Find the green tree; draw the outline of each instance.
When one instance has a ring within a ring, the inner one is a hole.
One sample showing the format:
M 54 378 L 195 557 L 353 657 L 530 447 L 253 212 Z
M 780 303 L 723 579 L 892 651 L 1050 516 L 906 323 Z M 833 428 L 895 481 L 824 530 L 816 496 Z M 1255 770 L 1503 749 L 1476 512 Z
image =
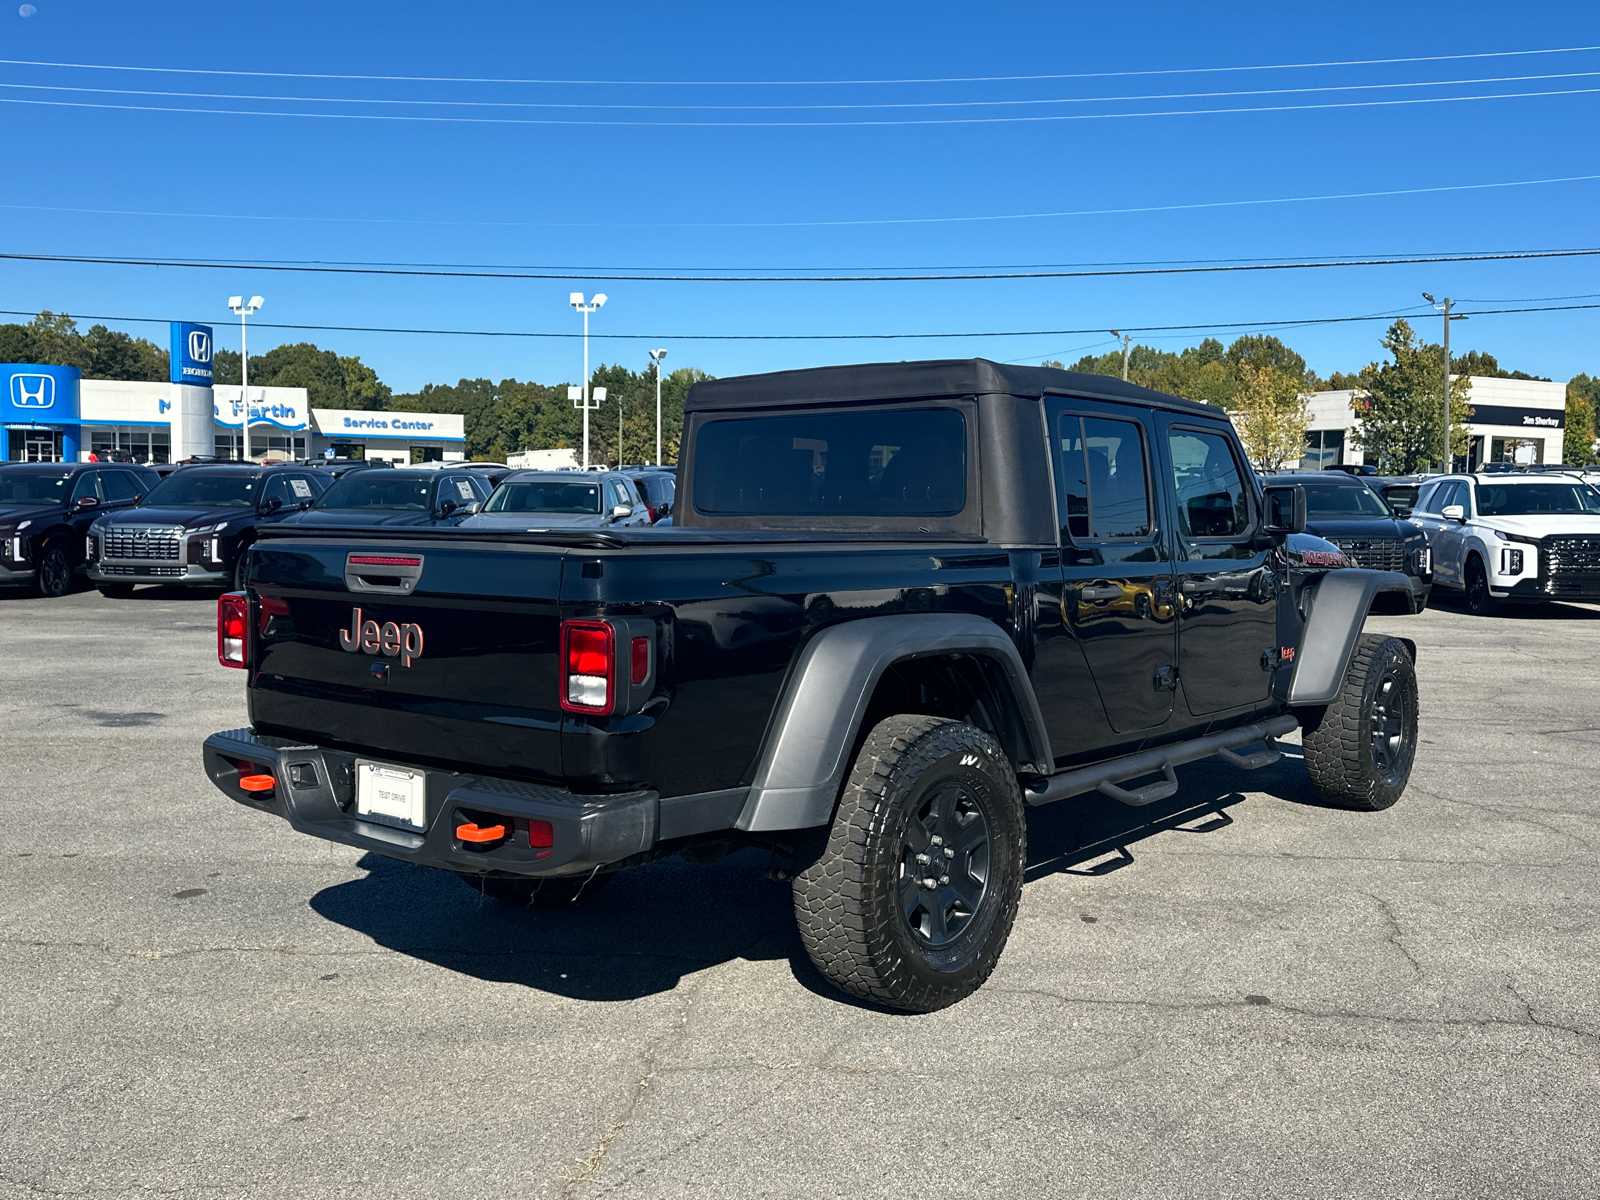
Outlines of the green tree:
M 1500 367 L 1494 355 L 1474 350 L 1461 355 L 1452 357 L 1451 369 L 1453 374 L 1473 376 L 1549 382 L 1549 378 L 1532 375 L 1519 370 L 1507 370 Z
M 305 342 L 276 346 L 259 355 L 252 355 L 249 364 L 250 386 L 304 387 L 312 407 L 340 409 L 381 410 L 388 406 L 392 390 L 380 380 L 375 370 L 354 356 L 343 356 Z M 214 381 L 219 384 L 238 385 L 241 381 L 241 355 L 233 350 L 217 350 L 213 358 Z
M 1306 433 L 1311 416 L 1302 373 L 1295 373 L 1269 365 L 1255 366 L 1244 360 L 1239 366 L 1240 388 L 1233 398 L 1231 417 L 1249 457 L 1263 471 L 1277 471 L 1287 463 L 1300 460 L 1306 451 Z
M 136 339 L 121 331 L 113 331 L 101 324 L 95 324 L 84 337 L 90 359 L 90 368 L 84 372 L 87 377 L 100 379 L 163 382 L 169 378 L 169 351 L 146 339 Z
M 73 366 L 87 374 L 92 366 L 92 352 L 78 332 L 76 323 L 67 313 L 56 314 L 47 310 L 37 315 L 29 326 L 35 362 L 46 365 Z
M 1596 451 L 1596 439 L 1600 434 L 1595 415 L 1600 409 L 1600 377 L 1592 377 L 1585 373 L 1573 377 L 1566 387 L 1566 416 L 1563 445 L 1563 462 L 1576 465 L 1588 465 L 1600 461 L 1600 455 Z
M 1375 457 L 1383 474 L 1410 474 L 1438 461 L 1443 437 L 1442 397 L 1444 360 L 1441 346 L 1419 342 L 1409 323 L 1400 318 L 1391 325 L 1382 342 L 1392 361 L 1371 363 L 1360 372 L 1361 390 L 1354 399 L 1355 443 L 1365 449 L 1369 462 Z M 1470 380 L 1463 376 L 1452 379 L 1450 401 L 1450 444 L 1452 455 L 1465 454 L 1467 446 L 1465 423 L 1470 417 Z

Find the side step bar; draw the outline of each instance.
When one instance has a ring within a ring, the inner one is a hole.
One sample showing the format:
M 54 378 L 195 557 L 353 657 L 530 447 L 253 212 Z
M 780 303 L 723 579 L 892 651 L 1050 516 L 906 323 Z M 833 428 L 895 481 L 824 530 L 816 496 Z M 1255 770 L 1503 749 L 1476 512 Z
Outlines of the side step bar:
M 1097 790 L 1127 805 L 1141 806 L 1169 798 L 1179 790 L 1174 767 L 1216 755 L 1238 768 L 1255 769 L 1273 764 L 1282 756 L 1272 740 L 1298 728 L 1298 718 L 1286 714 L 1269 720 L 1130 755 L 1092 766 L 1070 770 L 1032 782 L 1023 793 L 1028 803 L 1035 806 Z M 1122 788 L 1119 783 L 1159 771 L 1165 778 L 1136 789 Z M 1238 754 L 1236 748 L 1265 740 L 1266 749 L 1249 754 Z

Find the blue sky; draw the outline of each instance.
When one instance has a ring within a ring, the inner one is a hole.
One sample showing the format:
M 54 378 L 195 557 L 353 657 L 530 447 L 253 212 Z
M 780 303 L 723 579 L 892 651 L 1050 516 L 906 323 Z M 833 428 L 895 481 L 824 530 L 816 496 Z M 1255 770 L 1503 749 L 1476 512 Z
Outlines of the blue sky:
M 521 265 L 594 271 L 908 268 L 1458 252 L 1600 245 L 1600 179 L 1497 188 L 1475 186 L 1600 174 L 1600 89 L 1600 72 L 1600 51 L 1241 71 L 1229 68 L 1600 46 L 1600 8 L 1593 5 L 976 4 L 614 5 L 347 3 L 197 4 L 34 0 L 26 18 L 8 1 L 0 17 L 0 59 L 0 115 L 9 162 L 0 191 L 0 252 L 116 256 Z M 1110 348 L 1108 335 L 793 342 L 686 341 L 684 334 L 906 333 L 1117 328 L 1208 322 L 1250 323 L 1426 309 L 1420 291 L 1461 298 L 1464 308 L 1600 293 L 1600 259 L 1577 259 L 1194 276 L 857 284 L 456 280 L 0 262 L 0 308 L 216 321 L 220 346 L 238 346 L 223 300 L 231 293 L 263 293 L 262 322 L 575 333 L 569 291 L 607 292 L 595 333 L 650 335 L 651 341 L 594 341 L 592 358 L 643 367 L 650 344 L 717 375 L 835 362 L 976 355 L 1029 363 Z M 258 329 L 251 350 L 302 338 L 363 358 L 398 390 L 479 375 L 559 382 L 581 373 L 577 341 Z M 1453 345 L 1491 351 L 1506 365 L 1557 378 L 1600 370 L 1599 310 L 1476 317 L 1453 330 Z M 1281 330 L 1319 372 L 1356 368 L 1377 356 L 1381 322 Z M 91 70 L 28 62 L 409 78 L 370 80 Z M 1315 108 L 1299 106 L 1541 91 L 1525 98 Z M 1457 191 L 1261 205 L 1233 202 L 1446 187 Z M 1007 220 L 924 220 L 1221 204 L 1161 211 Z M 252 115 L 268 111 L 478 119 L 435 121 Z M 1289 106 L 1289 110 L 1129 117 L 1100 114 Z M 418 76 L 554 80 L 544 83 L 422 83 Z M 815 81 L 981 78 L 981 83 L 819 83 Z M 232 115 L 69 105 L 230 109 Z M 1139 336 L 1178 349 L 1201 333 Z M 1001 79 L 1097 72 L 1144 73 L 1095 78 Z M 164 327 L 120 325 L 161 342 Z M 1418 325 L 1437 340 L 1437 316 Z

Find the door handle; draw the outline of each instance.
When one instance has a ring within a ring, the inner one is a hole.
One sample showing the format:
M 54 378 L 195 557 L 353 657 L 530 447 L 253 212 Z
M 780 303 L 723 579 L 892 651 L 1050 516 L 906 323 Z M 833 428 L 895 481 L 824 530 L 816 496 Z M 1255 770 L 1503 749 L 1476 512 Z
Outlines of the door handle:
M 1087 602 L 1106 602 L 1118 600 L 1123 596 L 1123 590 L 1120 586 L 1112 585 L 1090 585 L 1079 588 L 1079 592 L 1081 599 Z

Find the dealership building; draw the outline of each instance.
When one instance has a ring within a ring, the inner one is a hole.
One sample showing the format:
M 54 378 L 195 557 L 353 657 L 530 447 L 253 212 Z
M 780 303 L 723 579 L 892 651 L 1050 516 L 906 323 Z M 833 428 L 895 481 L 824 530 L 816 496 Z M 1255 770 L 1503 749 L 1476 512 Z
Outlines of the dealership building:
M 1466 424 L 1469 443 L 1464 468 L 1473 471 L 1486 462 L 1555 463 L 1562 461 L 1567 385 L 1555 382 L 1471 376 L 1468 402 L 1473 412 Z M 1300 465 L 1312 468 L 1367 462 L 1359 441 L 1352 403 L 1361 393 L 1355 389 L 1316 392 L 1310 395 L 1311 421 L 1307 436 L 1307 454 Z M 1442 393 L 1435 391 L 1436 402 L 1442 407 Z
M 380 459 L 398 464 L 465 459 L 464 423 L 462 415 L 310 408 L 306 388 L 249 387 L 248 405 L 240 385 L 211 385 L 211 332 L 208 327 L 173 323 L 172 378 L 168 383 L 82 379 L 78 368 L 29 364 L 0 364 L 0 461 L 94 461 L 127 454 L 139 462 L 165 463 L 201 455 L 243 460 L 247 408 L 250 459 L 358 458 Z

